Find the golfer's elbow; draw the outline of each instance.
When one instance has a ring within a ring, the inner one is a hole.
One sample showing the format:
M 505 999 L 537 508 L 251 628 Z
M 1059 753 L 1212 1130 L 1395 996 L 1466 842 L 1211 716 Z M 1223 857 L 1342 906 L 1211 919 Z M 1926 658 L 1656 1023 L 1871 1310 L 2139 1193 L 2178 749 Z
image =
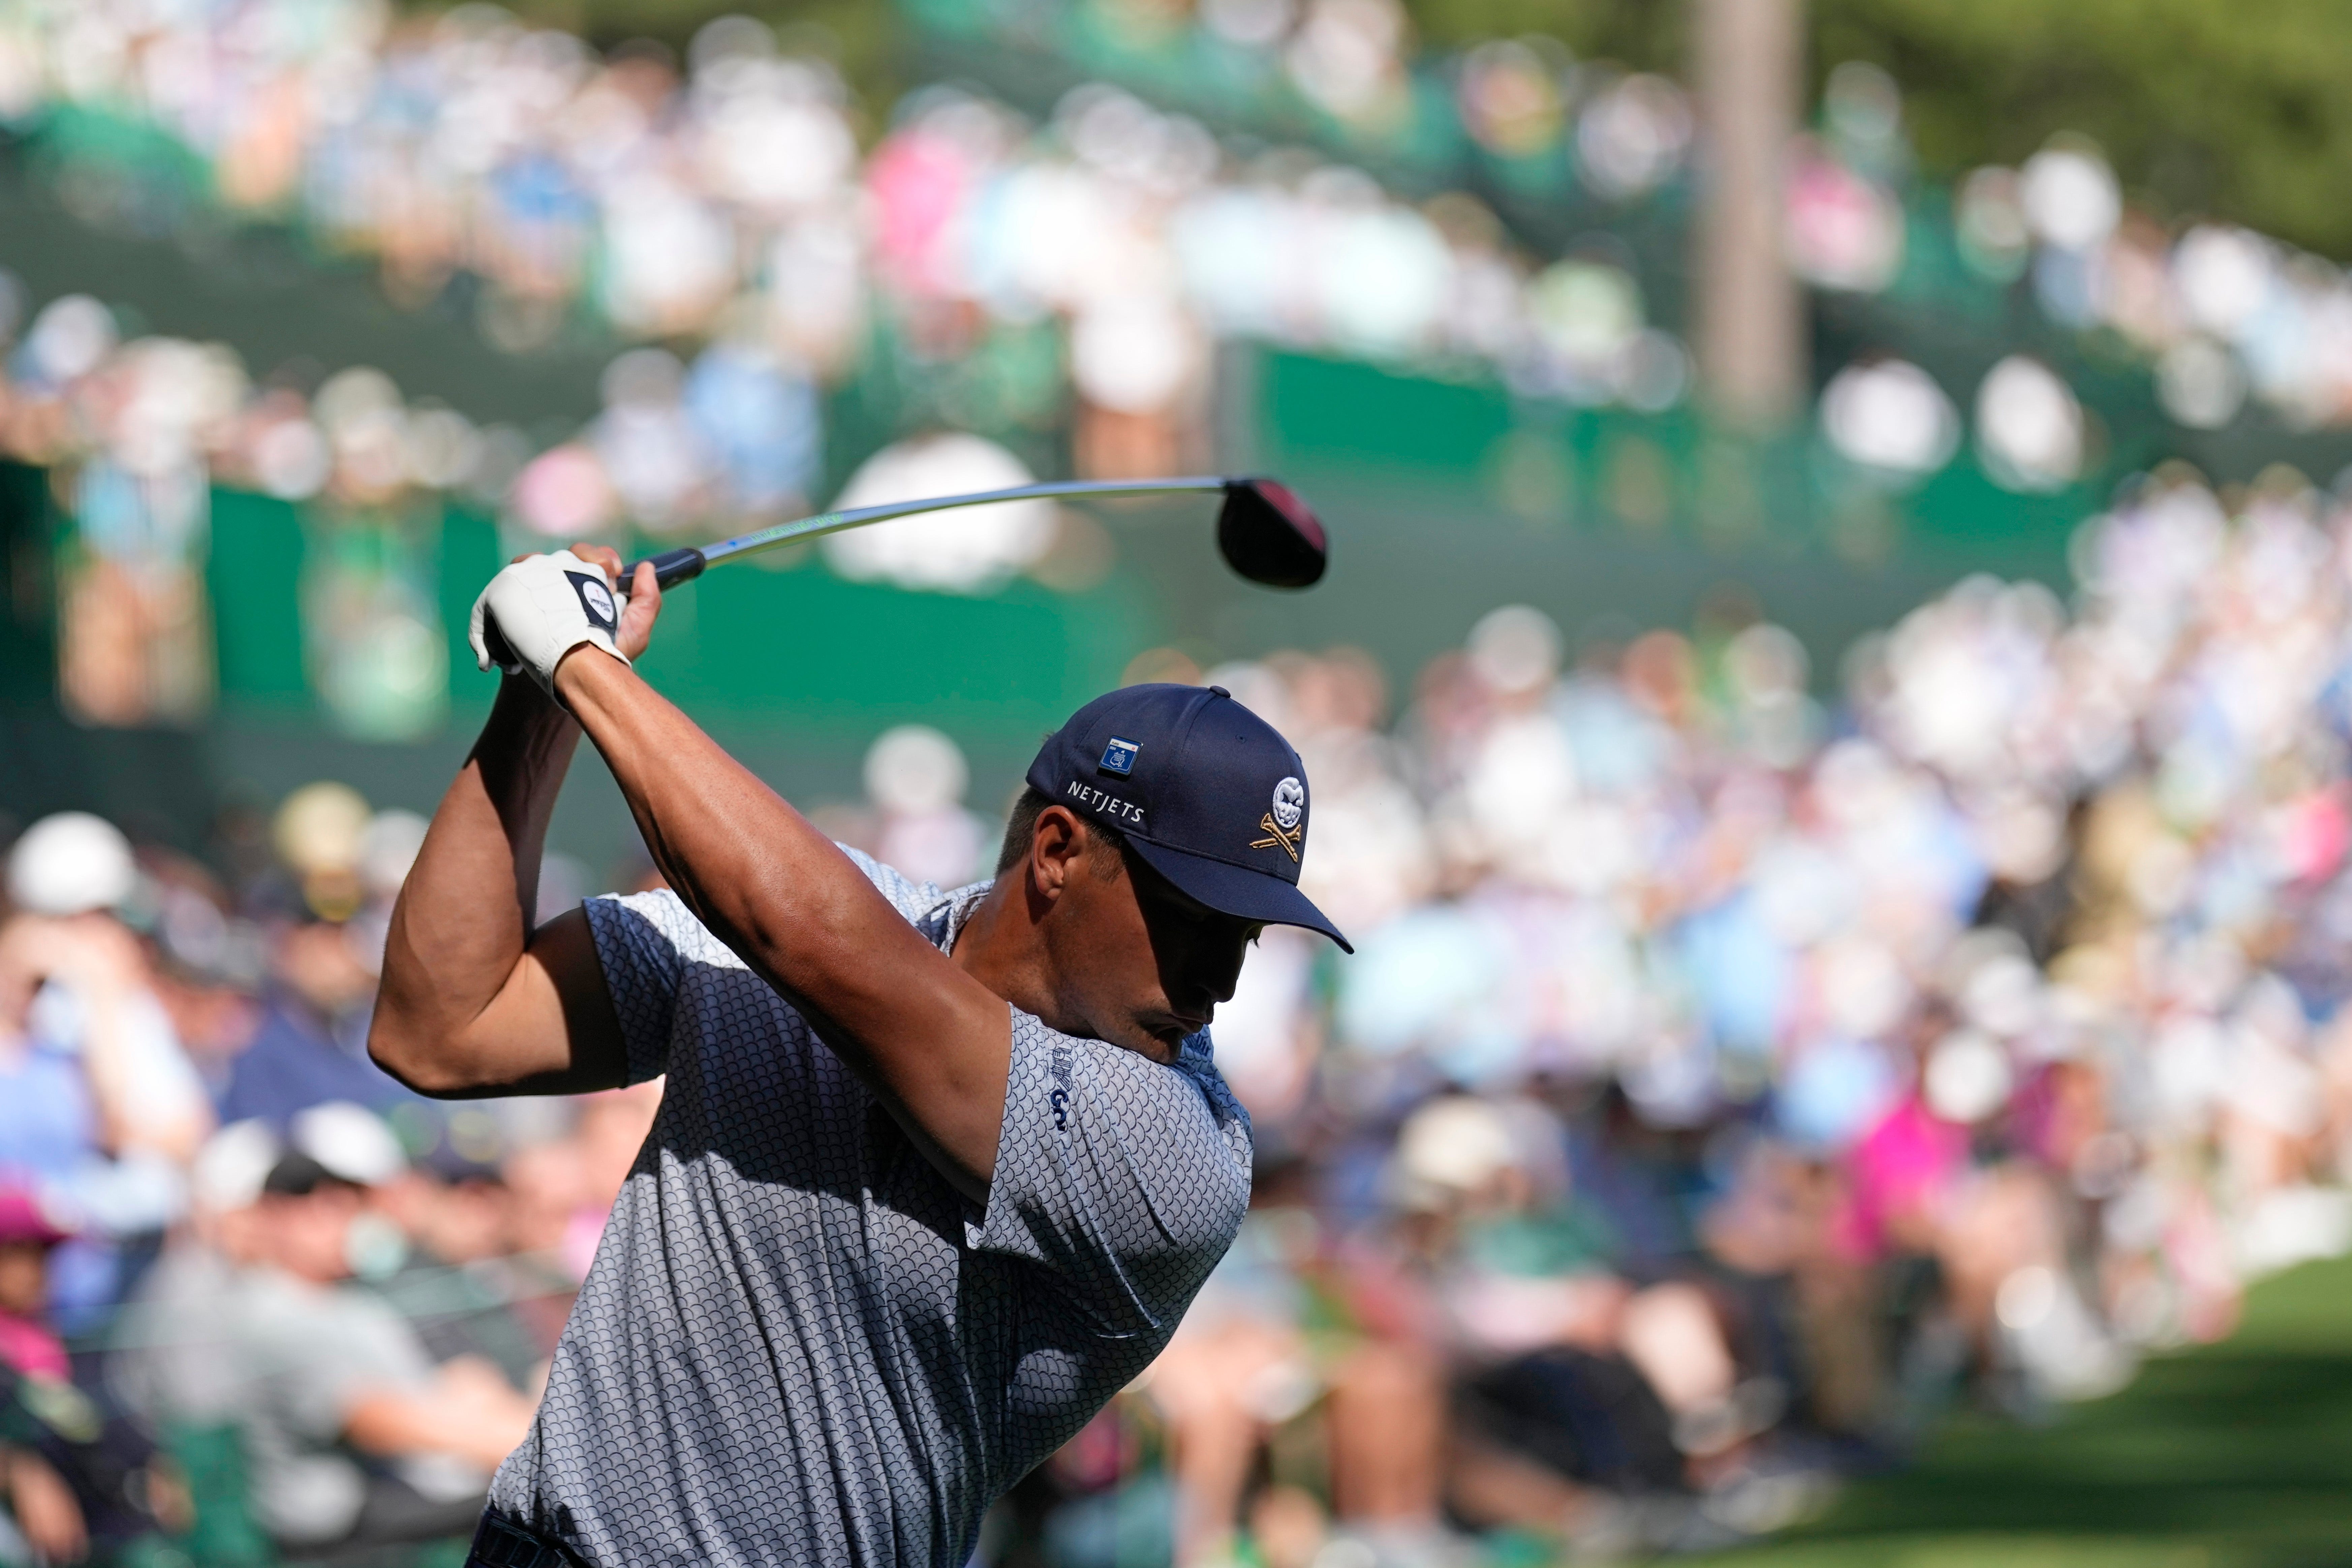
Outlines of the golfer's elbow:
M 371 1059 L 385 1073 L 415 1093 L 430 1098 L 463 1098 L 483 1087 L 478 1054 L 468 1050 L 461 1034 L 426 1021 L 409 1018 L 387 997 L 380 997 L 372 1020 L 366 1047 Z

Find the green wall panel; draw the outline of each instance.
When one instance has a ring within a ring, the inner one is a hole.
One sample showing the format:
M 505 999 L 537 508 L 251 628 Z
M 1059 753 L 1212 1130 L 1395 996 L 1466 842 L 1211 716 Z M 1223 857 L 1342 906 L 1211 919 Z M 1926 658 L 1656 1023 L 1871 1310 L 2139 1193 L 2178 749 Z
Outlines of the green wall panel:
M 14 700 L 47 701 L 56 689 L 54 586 L 50 566 L 50 552 L 56 522 L 46 471 L 13 462 L 0 462 L 0 695 Z
M 306 549 L 299 514 L 294 504 L 254 493 L 215 488 L 212 496 L 212 544 L 207 565 L 207 588 L 214 610 L 221 701 L 226 708 L 284 713 L 310 711 L 313 704 L 306 674 L 299 590 Z
M 717 572 L 674 595 L 645 670 L 685 708 L 728 723 L 768 723 L 860 746 L 885 722 L 926 721 L 962 735 L 1015 727 L 1024 734 L 1058 723 L 1069 708 L 1115 680 L 1125 661 L 1158 630 L 1131 576 L 1070 596 L 1022 580 L 987 595 L 918 593 L 843 581 L 812 559 L 786 571 L 747 565 Z M 215 491 L 209 585 L 216 613 L 223 709 L 230 713 L 310 713 L 315 706 L 306 674 L 299 597 L 306 539 L 296 506 L 243 491 Z M 443 516 L 436 595 L 448 644 L 453 725 L 475 722 L 495 689 L 495 679 L 478 671 L 466 637 L 472 601 L 502 560 L 496 523 L 478 514 L 455 510 Z
M 1258 392 L 1264 437 L 1274 456 L 1309 455 L 1322 462 L 1361 461 L 1474 474 L 1496 442 L 1513 428 L 1511 400 L 1497 387 L 1395 375 L 1359 363 L 1269 351 L 1262 356 Z
M 445 512 L 437 562 L 437 604 L 448 646 L 449 692 L 454 720 L 467 721 L 488 709 L 495 684 L 479 671 L 469 641 L 470 611 L 475 599 L 503 563 L 497 523 L 488 516 L 454 507 Z
M 1118 578 L 1085 595 L 1064 595 L 1024 581 L 985 597 L 910 592 L 844 581 L 811 563 L 782 573 L 744 566 L 714 572 L 677 595 L 642 666 L 650 679 L 691 713 L 736 723 L 759 722 L 784 733 L 860 746 L 887 723 L 931 722 L 967 742 L 1010 732 L 1027 739 L 1059 723 L 1075 706 L 1115 682 L 1124 663 L 1155 629 L 1131 584 Z

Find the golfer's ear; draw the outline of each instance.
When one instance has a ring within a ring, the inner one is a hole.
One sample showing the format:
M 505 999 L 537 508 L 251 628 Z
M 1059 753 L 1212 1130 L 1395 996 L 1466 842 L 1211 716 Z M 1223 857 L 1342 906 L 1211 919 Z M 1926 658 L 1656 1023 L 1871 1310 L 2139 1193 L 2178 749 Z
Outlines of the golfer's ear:
M 1087 853 L 1086 827 L 1067 807 L 1051 804 L 1040 811 L 1034 825 L 1027 864 L 1033 889 L 1048 898 L 1057 897 Z

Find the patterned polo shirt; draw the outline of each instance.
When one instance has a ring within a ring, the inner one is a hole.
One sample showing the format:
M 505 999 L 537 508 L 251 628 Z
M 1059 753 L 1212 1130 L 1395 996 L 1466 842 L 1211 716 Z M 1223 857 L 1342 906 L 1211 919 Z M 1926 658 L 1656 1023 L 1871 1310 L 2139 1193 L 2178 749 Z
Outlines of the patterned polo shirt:
M 1155 1357 L 1241 1224 L 1250 1182 L 1250 1124 L 1213 1065 L 1206 1031 L 1187 1040 L 1173 1068 L 1107 1043 L 1068 1037 L 1013 1008 L 1011 1068 L 994 1177 L 984 1207 L 960 1195 L 794 1009 L 667 892 L 590 900 L 587 913 L 625 1042 L 631 1082 L 667 1074 L 662 1110 L 614 1210 L 557 1352 L 537 1422 L 493 1481 L 492 1505 L 563 1541 L 595 1568 L 882 1563 L 963 1568 L 988 1504 L 1076 1431 Z M 945 952 L 989 885 L 945 894 L 850 852 L 900 912 Z

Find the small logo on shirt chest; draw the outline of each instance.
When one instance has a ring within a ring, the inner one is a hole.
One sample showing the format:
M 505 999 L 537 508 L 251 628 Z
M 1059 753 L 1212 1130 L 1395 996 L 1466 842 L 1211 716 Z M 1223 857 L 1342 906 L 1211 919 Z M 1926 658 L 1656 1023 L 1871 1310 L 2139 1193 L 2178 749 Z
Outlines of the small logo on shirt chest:
M 1066 1089 L 1055 1088 L 1048 1097 L 1053 1112 L 1056 1131 L 1066 1131 L 1066 1107 L 1070 1093 Z

